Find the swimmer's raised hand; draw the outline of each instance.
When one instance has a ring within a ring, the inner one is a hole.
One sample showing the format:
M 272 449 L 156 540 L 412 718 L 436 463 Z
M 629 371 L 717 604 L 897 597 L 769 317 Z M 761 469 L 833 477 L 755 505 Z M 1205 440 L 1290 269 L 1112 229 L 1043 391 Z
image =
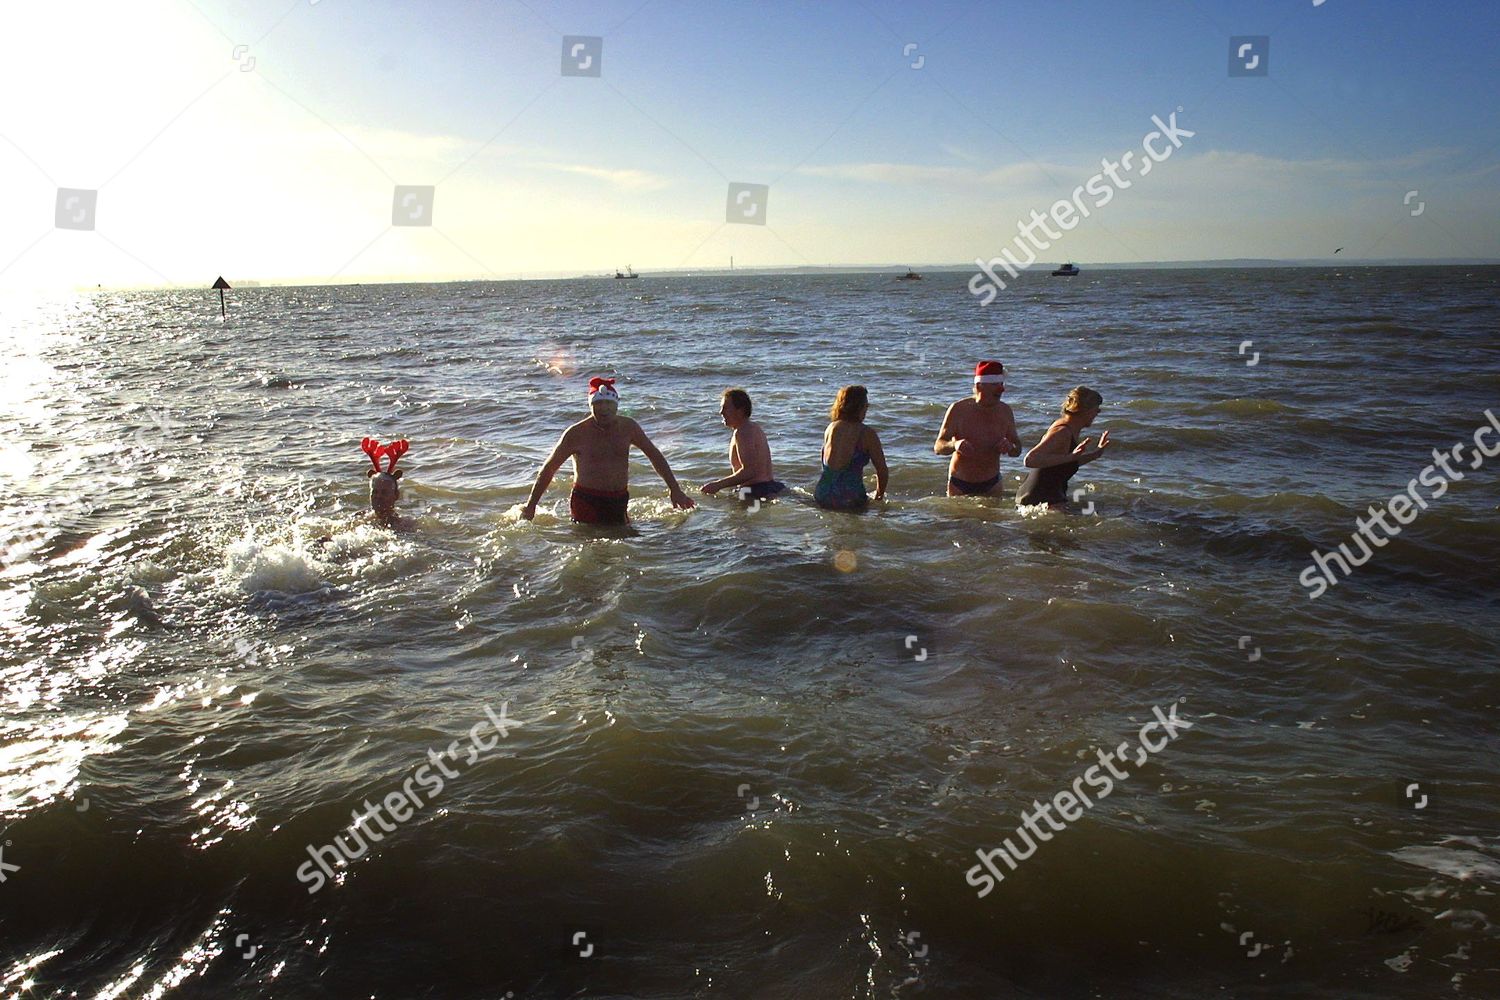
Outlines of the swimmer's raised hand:
M 1101 435 L 1097 446 L 1090 449 L 1091 438 L 1084 438 L 1074 450 L 1073 454 L 1080 464 L 1097 459 L 1110 444 L 1109 431 L 1105 430 Z

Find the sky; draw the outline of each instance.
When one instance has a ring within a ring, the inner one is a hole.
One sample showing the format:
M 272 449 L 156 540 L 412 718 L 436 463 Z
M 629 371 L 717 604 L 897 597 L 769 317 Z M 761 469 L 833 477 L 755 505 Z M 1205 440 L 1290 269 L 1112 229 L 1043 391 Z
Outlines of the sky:
M 1133 150 L 1137 173 L 1118 186 L 1038 256 L 1091 264 L 1236 258 L 1377 260 L 1500 257 L 1500 102 L 1495 101 L 1500 5 L 1374 0 L 991 2 L 740 2 L 483 0 L 149 0 L 30 3 L 5 0 L 0 45 L 0 287 L 206 286 L 222 273 L 233 283 L 494 278 L 725 267 L 963 264 L 996 256 L 1026 223 Z M 1179 142 L 1145 174 L 1141 142 L 1175 113 Z M 764 191 L 731 199 L 733 184 L 767 185 Z M 1231 38 L 1253 39 L 1238 57 Z

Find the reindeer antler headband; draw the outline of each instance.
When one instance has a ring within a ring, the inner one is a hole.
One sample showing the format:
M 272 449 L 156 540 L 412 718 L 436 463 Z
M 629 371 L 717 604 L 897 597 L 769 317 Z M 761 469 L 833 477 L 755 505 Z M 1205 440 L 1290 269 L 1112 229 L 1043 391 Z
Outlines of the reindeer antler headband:
M 403 439 L 394 441 L 382 446 L 376 438 L 364 437 L 361 442 L 361 449 L 371 460 L 373 467 L 371 475 L 381 473 L 380 460 L 383 455 L 389 457 L 388 468 L 384 471 L 389 474 L 395 475 L 397 461 L 409 451 L 409 442 Z

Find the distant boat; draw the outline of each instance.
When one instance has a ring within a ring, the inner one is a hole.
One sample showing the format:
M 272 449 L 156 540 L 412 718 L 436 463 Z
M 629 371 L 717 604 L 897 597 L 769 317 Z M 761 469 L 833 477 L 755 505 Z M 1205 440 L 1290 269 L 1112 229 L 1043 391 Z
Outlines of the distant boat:
M 614 273 L 614 278 L 619 280 L 634 279 L 639 277 L 628 264 L 625 273 L 623 273 L 618 270 Z
M 922 280 L 922 276 L 910 269 L 908 269 L 905 275 L 898 276 L 895 280 L 908 281 Z
M 1080 273 L 1080 269 L 1072 262 L 1067 262 L 1059 268 L 1051 272 L 1051 276 L 1075 276 Z

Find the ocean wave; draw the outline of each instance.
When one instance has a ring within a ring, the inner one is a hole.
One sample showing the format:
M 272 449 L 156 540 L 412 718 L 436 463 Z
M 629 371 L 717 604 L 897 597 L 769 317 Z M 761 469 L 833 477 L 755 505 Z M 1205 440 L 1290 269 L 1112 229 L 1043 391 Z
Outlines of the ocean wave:
M 1236 398 L 1218 401 L 1193 407 L 1189 410 L 1201 413 L 1222 413 L 1242 417 L 1250 417 L 1295 412 L 1293 407 L 1277 400 L 1261 397 L 1257 398 Z
M 1480 880 L 1500 889 L 1500 854 L 1486 849 L 1469 838 L 1448 838 L 1438 845 L 1408 846 L 1392 852 L 1391 856 L 1400 861 L 1464 882 Z
M 227 582 L 250 594 L 273 592 L 301 594 L 324 590 L 326 586 L 323 563 L 303 548 L 258 539 L 253 531 L 248 532 L 225 550 L 223 573 Z
M 1438 332 L 1429 328 L 1388 321 L 1347 321 L 1339 324 L 1334 333 L 1355 336 L 1386 334 L 1404 336 L 1426 336 Z
M 1209 402 L 1173 399 L 1164 399 L 1147 396 L 1127 400 L 1115 405 L 1127 410 L 1155 413 L 1162 412 L 1183 417 L 1228 416 L 1244 418 L 1300 413 L 1293 405 L 1274 399 L 1263 397 L 1237 397 Z M 1161 430 L 1171 429 L 1163 426 L 1163 420 L 1152 421 L 1151 427 Z M 1167 375 L 1161 380 L 1168 382 L 1179 380 L 1178 376 Z
M 1325 494 L 1282 491 L 1264 494 L 1222 493 L 1201 501 L 1211 509 L 1233 515 L 1257 515 L 1273 518 L 1336 518 L 1348 512 L 1345 505 Z
M 1195 449 L 1213 450 L 1237 447 L 1231 437 L 1222 429 L 1174 425 L 1161 422 L 1133 429 L 1128 422 L 1121 422 L 1119 429 L 1123 431 L 1137 430 L 1141 432 L 1131 436 L 1127 446 L 1122 434 L 1119 445 L 1122 449 L 1128 447 L 1132 453 L 1155 455 L 1166 454 L 1182 454 Z
M 270 528 L 251 526 L 224 547 L 219 577 L 222 584 L 246 594 L 262 596 L 277 594 L 294 596 L 325 593 L 337 586 L 378 584 L 398 579 L 402 573 L 422 568 L 420 529 L 414 534 L 402 534 L 376 525 L 364 514 L 339 518 L 307 514 L 294 522 Z
M 292 376 L 277 372 L 257 372 L 252 382 L 242 383 L 241 388 L 247 388 L 290 389 L 299 387 Z
M 1302 317 L 1302 321 L 1314 325 L 1338 325 L 1343 326 L 1361 324 L 1377 325 L 1394 323 L 1398 318 L 1390 314 L 1379 314 L 1360 316 L 1318 311 Z

